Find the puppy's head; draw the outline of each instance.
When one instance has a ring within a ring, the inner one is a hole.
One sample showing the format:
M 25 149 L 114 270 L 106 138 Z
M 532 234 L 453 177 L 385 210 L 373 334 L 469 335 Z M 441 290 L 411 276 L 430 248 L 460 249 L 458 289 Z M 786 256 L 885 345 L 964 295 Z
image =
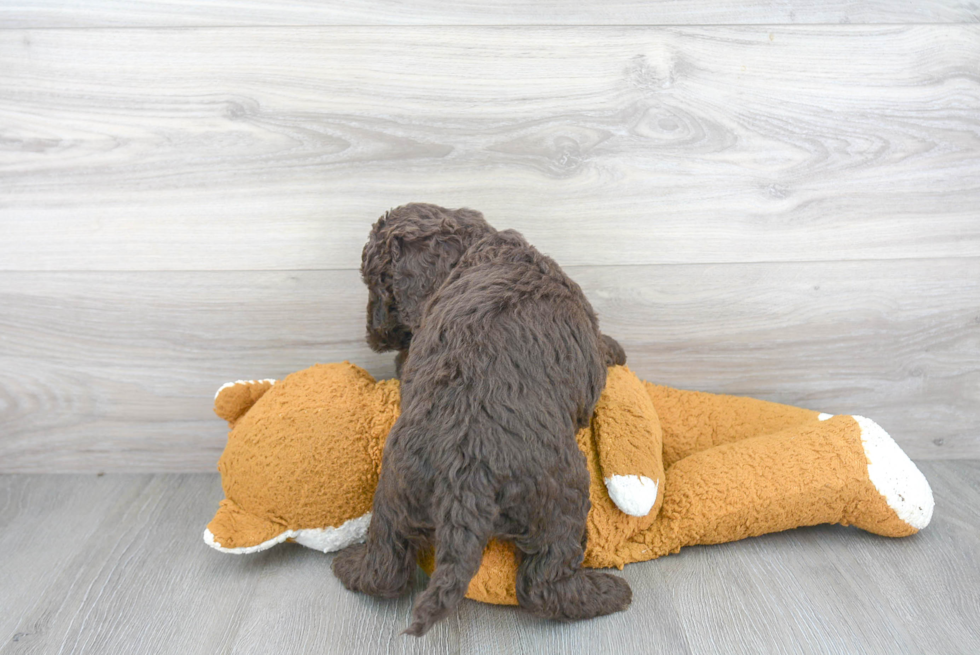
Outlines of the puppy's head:
M 413 203 L 389 211 L 374 224 L 362 253 L 361 276 L 369 291 L 367 314 L 367 342 L 375 351 L 404 350 L 408 348 L 413 332 L 420 324 L 425 303 L 443 282 L 468 248 L 479 239 L 495 232 L 479 212 L 464 208 L 452 210 L 429 204 Z

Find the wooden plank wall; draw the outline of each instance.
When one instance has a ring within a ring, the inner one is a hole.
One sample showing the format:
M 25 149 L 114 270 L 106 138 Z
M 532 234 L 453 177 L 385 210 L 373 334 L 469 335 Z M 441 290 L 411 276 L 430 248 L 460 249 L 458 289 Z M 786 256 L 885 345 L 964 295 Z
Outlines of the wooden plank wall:
M 363 343 L 364 292 L 355 268 L 370 224 L 387 208 L 413 200 L 480 209 L 495 226 L 518 229 L 577 278 L 599 312 L 604 330 L 622 340 L 636 373 L 662 384 L 767 398 L 835 413 L 861 413 L 879 420 L 916 459 L 980 458 L 980 10 L 971 2 L 748 2 L 497 2 L 485 8 L 469 2 L 244 2 L 201 3 L 44 0 L 0 5 L 0 471 L 212 471 L 226 434 L 209 409 L 214 389 L 225 380 L 280 376 L 318 361 L 353 360 L 380 377 L 392 374 L 391 358 L 371 353 Z

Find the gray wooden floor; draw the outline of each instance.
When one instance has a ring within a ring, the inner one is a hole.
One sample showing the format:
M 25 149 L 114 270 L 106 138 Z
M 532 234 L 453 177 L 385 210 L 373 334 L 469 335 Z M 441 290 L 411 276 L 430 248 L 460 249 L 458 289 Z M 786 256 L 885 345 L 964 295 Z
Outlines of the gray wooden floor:
M 121 475 L 0 475 L 0 653 L 347 653 L 724 653 L 980 653 L 980 460 L 921 462 L 936 492 L 937 508 L 933 525 L 912 539 L 890 540 L 836 525 L 807 528 L 719 546 L 689 548 L 677 555 L 626 567 L 623 573 L 634 589 L 634 602 L 628 612 L 571 626 L 542 622 L 515 610 L 466 601 L 421 641 L 398 635 L 407 625 L 412 598 L 383 602 L 346 592 L 329 571 L 330 557 L 290 544 L 253 556 L 230 556 L 205 547 L 200 535 L 221 497 L 219 477 L 209 474 Z M 415 594 L 425 583 L 420 574 Z

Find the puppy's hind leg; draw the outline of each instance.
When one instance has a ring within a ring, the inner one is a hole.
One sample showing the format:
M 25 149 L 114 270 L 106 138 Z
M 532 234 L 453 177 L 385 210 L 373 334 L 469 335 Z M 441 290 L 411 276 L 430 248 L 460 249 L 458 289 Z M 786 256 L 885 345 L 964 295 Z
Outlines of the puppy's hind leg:
M 626 580 L 611 574 L 581 567 L 584 553 L 579 534 L 554 530 L 534 541 L 534 546 L 526 542 L 516 544 L 525 554 L 518 568 L 516 592 L 519 605 L 539 617 L 563 621 L 582 620 L 625 610 L 631 602 L 632 592 Z
M 347 589 L 378 597 L 391 598 L 401 596 L 409 591 L 416 566 L 417 548 L 405 527 L 405 516 L 390 504 L 394 500 L 389 497 L 388 502 L 381 502 L 376 494 L 366 542 L 346 549 L 336 556 L 332 565 L 333 572 Z

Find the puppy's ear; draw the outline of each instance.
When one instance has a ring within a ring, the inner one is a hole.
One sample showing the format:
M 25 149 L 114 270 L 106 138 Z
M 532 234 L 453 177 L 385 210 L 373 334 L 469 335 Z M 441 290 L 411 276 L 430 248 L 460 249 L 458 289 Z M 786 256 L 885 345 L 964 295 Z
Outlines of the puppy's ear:
M 411 338 L 411 333 L 406 326 L 402 324 L 398 312 L 391 294 L 384 290 L 379 290 L 370 289 L 367 310 L 367 341 L 370 347 L 377 352 L 382 352 L 407 349 Z
M 435 233 L 419 238 L 399 238 L 391 250 L 398 253 L 393 258 L 393 268 L 392 293 L 399 316 L 399 320 L 407 326 L 420 326 L 422 319 L 422 314 L 427 303 L 446 280 L 465 252 L 467 246 L 458 235 L 451 233 Z
M 367 329 L 369 334 L 379 332 L 389 320 L 390 313 L 388 307 L 391 303 L 390 298 L 386 298 L 384 294 L 377 293 L 373 290 L 369 290 L 369 297 L 367 309 Z
M 362 251 L 361 266 L 361 276 L 368 288 L 369 294 L 366 316 L 366 336 L 369 346 L 378 353 L 402 348 L 402 343 L 405 339 L 404 329 L 400 328 L 391 282 L 393 274 L 393 247 L 397 249 L 398 245 L 393 243 L 395 239 L 388 228 L 389 213 L 385 213 L 373 226 L 369 238 Z

